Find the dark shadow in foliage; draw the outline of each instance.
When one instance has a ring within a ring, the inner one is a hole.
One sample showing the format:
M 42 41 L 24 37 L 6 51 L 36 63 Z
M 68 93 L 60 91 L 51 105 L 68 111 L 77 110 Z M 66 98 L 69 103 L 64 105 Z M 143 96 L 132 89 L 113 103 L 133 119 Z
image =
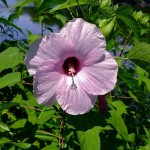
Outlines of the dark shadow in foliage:
M 30 122 L 26 122 L 25 126 L 22 128 L 12 129 L 10 130 L 14 133 L 13 137 L 16 139 L 22 140 L 26 138 L 30 138 L 30 144 L 32 140 L 31 141 L 32 137 L 34 142 L 34 139 L 35 133 L 38 127 L 37 126 L 33 126 Z
M 102 115 L 99 113 L 95 111 L 89 111 L 91 112 L 81 115 L 77 115 L 75 116 L 67 114 L 66 116 L 67 118 L 67 122 L 71 125 L 75 127 L 78 131 L 86 131 L 93 128 L 95 126 L 99 126 L 104 127 L 106 126 L 106 122 L 105 120 L 107 116 L 108 118 L 107 114 L 103 115 Z

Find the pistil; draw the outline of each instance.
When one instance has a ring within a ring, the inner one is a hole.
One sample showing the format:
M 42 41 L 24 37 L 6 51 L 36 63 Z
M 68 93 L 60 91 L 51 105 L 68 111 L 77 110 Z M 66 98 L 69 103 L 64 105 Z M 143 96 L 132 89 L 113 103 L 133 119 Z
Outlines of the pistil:
M 72 81 L 71 89 L 75 90 L 77 87 L 74 82 L 74 80 L 75 72 L 76 72 L 74 68 L 71 66 L 68 71 L 68 74 L 71 75 Z

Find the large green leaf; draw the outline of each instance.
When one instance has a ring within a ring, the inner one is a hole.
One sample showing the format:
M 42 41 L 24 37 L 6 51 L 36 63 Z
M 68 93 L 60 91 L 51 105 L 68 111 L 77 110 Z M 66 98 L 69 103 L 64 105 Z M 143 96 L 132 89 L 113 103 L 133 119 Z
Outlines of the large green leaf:
M 18 51 L 20 50 L 16 47 L 10 47 L 4 51 L 0 53 L 0 71 L 1 71 L 8 68 L 12 68 L 18 65 L 23 59 L 23 54 Z
M 21 78 L 21 76 L 20 72 L 15 72 L 7 74 L 1 78 L 0 79 L 0 89 L 6 87 L 7 86 L 11 86 L 19 82 L 20 82 Z
M 81 150 L 92 150 L 92 149 L 96 150 L 100 150 L 100 139 L 99 135 L 100 129 L 99 127 L 93 127 L 93 128 L 86 131 L 77 131 L 78 141 L 79 139 L 80 145 Z
M 140 43 L 136 45 L 129 51 L 128 58 L 134 62 L 136 64 L 141 67 L 141 68 L 145 70 L 150 71 L 150 44 L 144 43 Z
M 122 118 L 120 114 L 115 110 L 111 110 L 110 112 L 111 116 L 112 117 L 108 119 L 108 123 L 112 125 L 113 125 L 113 126 L 120 135 L 125 139 L 127 139 L 128 133 L 128 131 L 123 119 Z
M 92 111 L 83 115 L 73 116 L 69 115 L 67 116 L 68 122 L 68 123 L 76 128 L 78 138 L 80 145 L 81 150 L 100 150 L 100 146 L 101 146 L 99 133 L 104 130 L 105 130 L 105 126 L 107 131 L 108 127 L 107 129 L 105 122 L 102 116 L 100 116 L 100 114 L 94 111 Z

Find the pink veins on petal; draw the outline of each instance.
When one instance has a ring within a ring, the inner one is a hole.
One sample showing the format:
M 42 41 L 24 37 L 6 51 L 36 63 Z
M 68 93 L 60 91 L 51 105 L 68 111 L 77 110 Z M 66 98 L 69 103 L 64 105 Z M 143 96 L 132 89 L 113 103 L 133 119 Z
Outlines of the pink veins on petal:
M 110 53 L 105 50 L 105 40 L 102 34 L 98 28 L 94 25 L 87 22 L 80 18 L 78 18 L 69 22 L 61 29 L 60 33 L 55 33 L 49 34 L 40 39 L 35 41 L 30 47 L 25 60 L 26 65 L 28 70 L 30 74 L 34 76 L 34 94 L 39 104 L 46 105 L 52 105 L 57 99 L 58 103 L 61 107 L 67 113 L 74 115 L 83 114 L 90 111 L 94 105 L 98 95 L 103 95 L 112 90 L 116 84 L 117 78 L 117 73 L 118 69 L 117 64 L 115 60 Z

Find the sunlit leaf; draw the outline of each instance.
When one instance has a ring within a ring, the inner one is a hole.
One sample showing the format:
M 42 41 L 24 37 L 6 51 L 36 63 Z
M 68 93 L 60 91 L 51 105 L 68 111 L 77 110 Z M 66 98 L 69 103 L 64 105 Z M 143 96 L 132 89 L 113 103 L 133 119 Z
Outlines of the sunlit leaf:
M 144 43 L 140 43 L 136 45 L 129 51 L 128 58 L 143 69 L 149 71 L 150 71 L 150 44 Z
M 0 128 L 4 129 L 2 130 L 10 131 L 9 127 L 7 126 L 8 125 L 2 122 L 0 122 Z
M 24 128 L 27 121 L 27 119 L 21 119 L 16 121 L 9 127 L 15 129 L 21 128 Z
M 27 149 L 31 147 L 31 144 L 29 143 L 23 143 L 11 142 L 13 144 L 20 148 L 25 149 Z
M 108 36 L 112 30 L 114 26 L 115 20 L 115 18 L 109 18 L 111 19 L 106 19 L 99 21 L 99 25 L 102 32 L 104 36 Z
M 127 140 L 128 142 L 133 143 L 134 143 L 135 139 L 135 133 L 132 133 L 128 135 Z
M 20 50 L 16 47 L 10 47 L 4 51 L 0 53 L 0 71 L 1 71 L 8 68 L 12 68 L 18 65 L 23 59 L 23 54 L 18 51 Z
M 20 72 L 15 72 L 7 74 L 1 78 L 0 79 L 0 89 L 5 87 L 8 86 L 12 86 L 17 83 L 20 82 L 21 78 L 21 76 Z
M 112 125 L 113 125 L 113 126 L 120 135 L 123 136 L 124 139 L 126 139 L 128 135 L 128 131 L 123 119 L 122 118 L 120 114 L 115 110 L 112 110 L 110 111 L 111 117 L 112 118 L 108 119 L 108 123 Z
M 120 115 L 125 114 L 127 114 L 127 110 L 126 109 L 128 108 L 127 105 L 126 105 L 121 101 L 113 101 L 112 104 L 115 108 L 116 106 L 117 111 Z
M 55 110 L 53 109 L 49 109 L 51 110 L 48 110 L 41 112 L 38 118 L 37 123 L 38 124 L 42 124 L 46 122 L 47 121 L 52 118 L 55 113 Z
M 81 150 L 92 150 L 92 149 L 96 150 L 100 150 L 100 142 L 99 131 L 100 131 L 99 127 L 93 127 L 93 128 L 86 131 L 77 131 L 78 141 L 79 139 L 80 145 Z
M 4 137 L 5 138 L 0 138 L 0 145 L 2 145 L 10 142 L 10 140 L 9 139 Z

